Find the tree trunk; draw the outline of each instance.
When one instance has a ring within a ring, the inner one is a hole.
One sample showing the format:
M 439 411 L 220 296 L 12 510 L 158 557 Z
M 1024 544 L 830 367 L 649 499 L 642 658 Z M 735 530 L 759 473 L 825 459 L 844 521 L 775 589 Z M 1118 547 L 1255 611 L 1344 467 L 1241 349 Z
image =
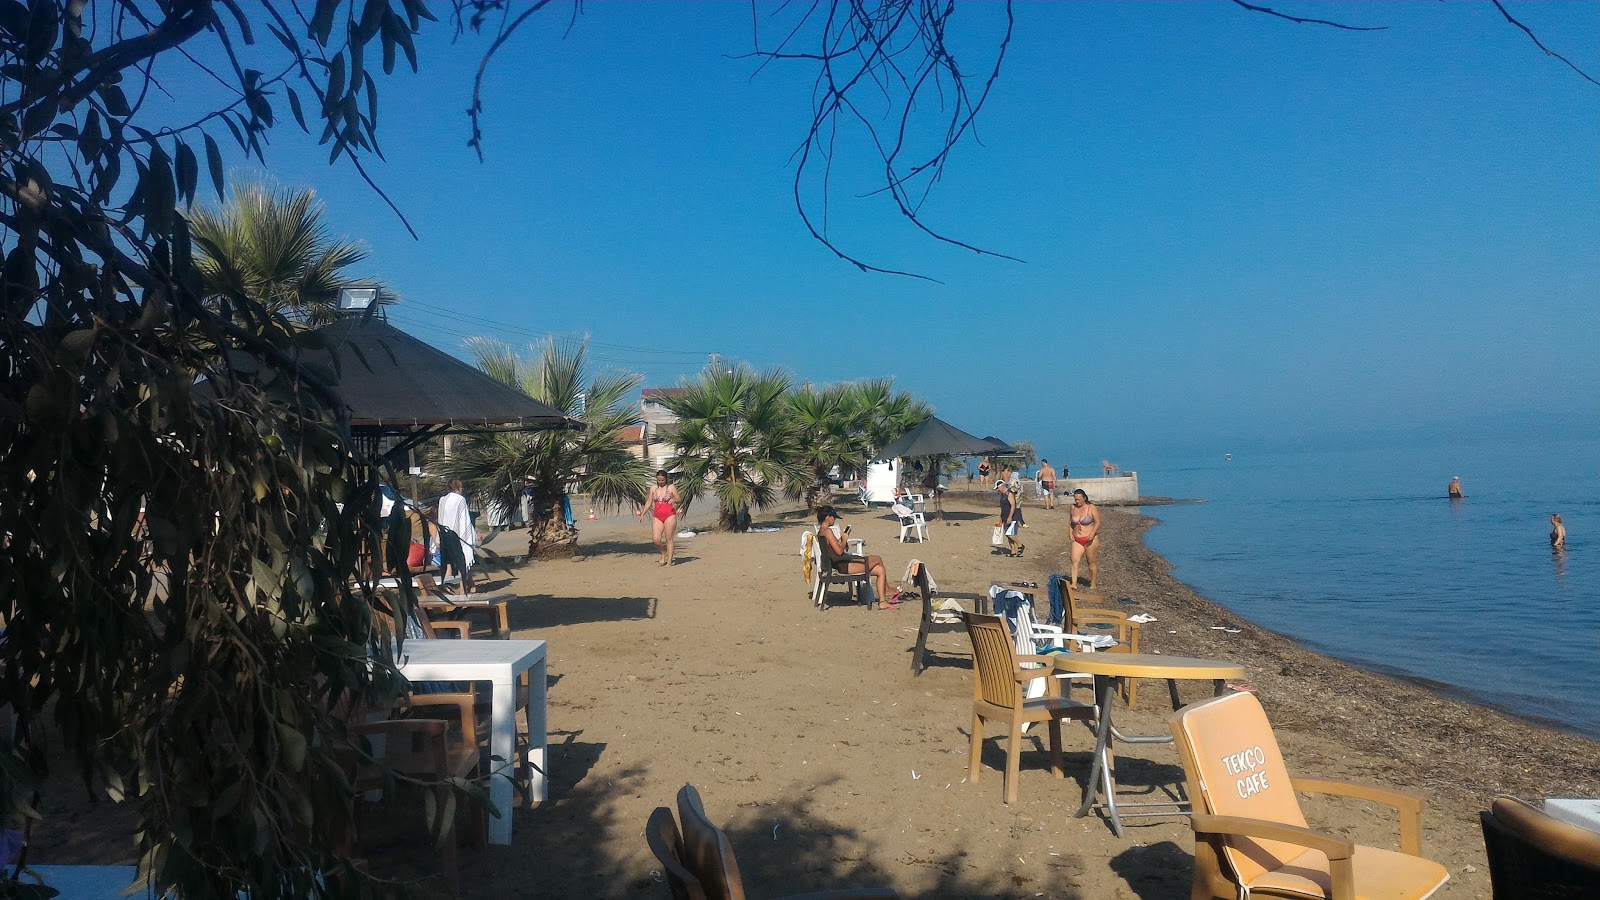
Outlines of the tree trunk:
M 535 521 L 529 523 L 529 541 L 528 556 L 529 560 L 570 558 L 578 554 L 578 532 L 566 525 L 562 502 L 565 494 L 555 496 L 553 501 L 540 503 L 536 508 Z

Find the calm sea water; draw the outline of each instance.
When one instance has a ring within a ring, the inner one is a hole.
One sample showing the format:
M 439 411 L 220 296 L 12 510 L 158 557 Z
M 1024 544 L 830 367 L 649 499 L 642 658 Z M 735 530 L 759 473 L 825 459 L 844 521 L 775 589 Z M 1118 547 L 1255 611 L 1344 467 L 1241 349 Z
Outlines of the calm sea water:
M 1147 535 L 1148 544 L 1177 567 L 1173 574 L 1201 594 L 1259 624 L 1297 639 L 1318 651 L 1390 675 L 1420 680 L 1469 699 L 1600 739 L 1600 450 L 1593 440 L 1534 444 L 1250 455 L 1138 466 L 1143 493 L 1207 500 L 1200 504 L 1146 508 L 1161 521 Z M 1568 532 L 1568 550 L 1555 554 L 1548 543 L 1550 513 L 1561 513 Z M 1444 498 L 1450 476 L 1460 475 L 1467 498 L 1455 503 Z

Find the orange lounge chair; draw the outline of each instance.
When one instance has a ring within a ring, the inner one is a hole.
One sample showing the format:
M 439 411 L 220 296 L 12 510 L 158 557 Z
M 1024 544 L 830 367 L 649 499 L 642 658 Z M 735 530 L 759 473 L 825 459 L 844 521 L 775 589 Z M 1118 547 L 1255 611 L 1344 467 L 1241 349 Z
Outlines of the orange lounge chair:
M 1420 817 L 1425 802 L 1417 795 L 1345 782 L 1290 777 L 1265 712 L 1254 694 L 1236 693 L 1187 705 L 1168 720 L 1187 776 L 1187 789 L 1195 810 L 1191 823 L 1197 839 L 1191 900 L 1237 900 L 1241 897 L 1311 898 L 1315 900 L 1421 900 L 1430 896 L 1450 878 L 1444 867 L 1421 857 Z M 1363 846 L 1310 828 L 1302 813 L 1296 791 L 1345 796 L 1392 806 L 1400 813 L 1399 852 Z

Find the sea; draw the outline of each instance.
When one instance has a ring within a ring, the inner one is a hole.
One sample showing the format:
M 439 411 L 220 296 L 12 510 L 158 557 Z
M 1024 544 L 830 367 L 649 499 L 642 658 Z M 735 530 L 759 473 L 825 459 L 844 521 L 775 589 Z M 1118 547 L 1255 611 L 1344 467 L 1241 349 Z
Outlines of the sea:
M 1174 576 L 1210 600 L 1326 655 L 1563 730 L 1600 739 L 1600 446 L 1592 439 L 1438 447 L 1265 452 L 1208 453 L 1204 458 L 1176 458 L 1137 467 L 1142 494 L 1204 500 L 1200 503 L 1144 507 L 1160 522 L 1146 534 L 1146 544 L 1174 565 Z M 1549 518 L 1560 513 L 1568 532 L 1565 552 L 1551 550 Z M 1445 495 L 1451 476 L 1461 477 L 1465 498 L 1454 502 Z

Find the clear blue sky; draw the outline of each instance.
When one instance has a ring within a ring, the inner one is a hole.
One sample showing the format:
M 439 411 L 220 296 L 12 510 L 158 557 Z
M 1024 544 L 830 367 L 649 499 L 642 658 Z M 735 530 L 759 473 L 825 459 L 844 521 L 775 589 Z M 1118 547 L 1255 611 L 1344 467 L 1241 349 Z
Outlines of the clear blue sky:
M 268 158 L 281 181 L 317 188 L 335 229 L 371 245 L 370 271 L 400 291 L 402 327 L 457 353 L 464 334 L 589 333 L 597 343 L 682 353 L 597 348 L 605 360 L 645 373 L 648 385 L 669 385 L 717 352 L 820 382 L 890 374 L 967 430 L 1030 440 L 1075 462 L 1347 439 L 1459 440 L 1480 430 L 1596 435 L 1600 378 L 1600 90 L 1540 51 L 1487 4 L 1313 4 L 1282 1 L 1279 9 L 1389 29 L 1361 34 L 1281 21 L 1224 3 L 1022 4 L 1001 79 L 980 121 L 982 143 L 962 146 L 926 210 L 931 224 L 1027 262 L 984 259 L 922 238 L 876 197 L 864 154 L 839 166 L 831 220 L 838 240 L 871 261 L 936 277 L 939 284 L 854 271 L 809 238 L 791 207 L 789 155 L 804 134 L 813 74 L 802 63 L 771 67 L 752 78 L 750 14 L 746 4 L 588 4 L 568 36 L 565 8 L 519 33 L 497 59 L 486 88 L 487 162 L 479 164 L 465 145 L 467 99 L 482 40 L 449 46 L 446 27 L 422 45 L 423 71 L 382 81 L 382 129 L 388 161 L 371 169 L 422 234 L 415 242 L 346 165 L 327 167 L 325 152 L 279 133 Z M 1600 78 L 1600 8 L 1591 3 L 1513 3 L 1510 8 L 1554 48 Z M 967 2 L 956 16 L 975 48 L 994 32 L 1000 7 Z

